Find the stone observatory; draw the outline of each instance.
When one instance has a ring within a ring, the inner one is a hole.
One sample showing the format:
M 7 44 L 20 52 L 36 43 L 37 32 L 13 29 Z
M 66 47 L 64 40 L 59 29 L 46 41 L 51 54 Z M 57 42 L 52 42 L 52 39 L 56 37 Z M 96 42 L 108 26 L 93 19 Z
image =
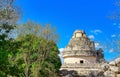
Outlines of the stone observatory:
M 73 35 L 68 44 L 65 48 L 62 54 L 63 60 L 64 58 L 64 63 L 62 65 L 60 69 L 60 71 L 63 70 L 70 71 L 74 71 L 82 77 L 85 77 L 89 75 L 93 72 L 95 73 L 93 74 L 95 74 L 101 71 L 101 64 L 104 63 L 105 63 L 105 61 L 103 51 L 101 48 L 97 50 L 96 51 L 94 41 L 92 41 L 87 37 L 86 33 L 82 30 L 76 30 Z M 59 74 L 63 77 L 64 77 L 65 71 L 64 71 Z M 70 77 L 69 75 L 68 77 Z

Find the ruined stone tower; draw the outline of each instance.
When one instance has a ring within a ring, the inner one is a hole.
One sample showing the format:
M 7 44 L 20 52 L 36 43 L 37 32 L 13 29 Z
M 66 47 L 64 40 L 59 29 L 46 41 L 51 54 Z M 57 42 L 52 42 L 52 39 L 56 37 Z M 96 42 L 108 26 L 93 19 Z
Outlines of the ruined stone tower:
M 77 72 L 80 76 L 86 76 L 90 74 L 90 73 L 94 71 L 94 73 L 98 72 L 100 69 L 100 64 L 105 62 L 104 57 L 104 55 L 102 53 L 102 49 L 100 48 L 99 50 L 95 50 L 95 48 L 94 41 L 90 41 L 90 40 L 86 35 L 86 33 L 82 30 L 76 30 L 73 35 L 68 44 L 64 50 L 63 55 L 62 53 L 63 60 L 64 58 L 64 63 L 62 65 L 60 70 L 69 70 L 67 71 L 73 70 Z

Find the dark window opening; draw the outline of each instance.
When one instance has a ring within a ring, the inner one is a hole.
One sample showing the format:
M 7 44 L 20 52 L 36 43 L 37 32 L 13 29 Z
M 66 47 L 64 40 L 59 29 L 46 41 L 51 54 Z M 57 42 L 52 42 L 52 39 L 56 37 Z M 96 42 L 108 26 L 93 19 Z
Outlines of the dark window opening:
M 83 64 L 83 60 L 81 60 L 80 63 Z

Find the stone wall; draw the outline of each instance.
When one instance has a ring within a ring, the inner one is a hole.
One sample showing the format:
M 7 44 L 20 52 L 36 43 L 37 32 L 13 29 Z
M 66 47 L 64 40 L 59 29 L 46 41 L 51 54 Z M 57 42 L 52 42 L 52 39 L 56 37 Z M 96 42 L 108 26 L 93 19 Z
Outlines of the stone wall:
M 64 58 L 64 60 L 65 64 L 70 63 L 81 64 L 79 63 L 84 64 L 95 63 L 96 63 L 96 57 L 91 56 L 93 57 L 86 56 L 82 56 L 84 57 L 70 57 Z M 81 61 L 81 62 L 80 63 L 80 61 Z M 83 63 L 82 62 L 83 60 Z
M 102 49 L 96 50 L 95 49 L 94 41 L 92 41 L 87 37 L 85 32 L 81 30 L 76 30 L 73 35 L 73 36 L 70 40 L 68 44 L 65 48 L 63 53 L 62 56 L 64 59 L 64 64 L 62 64 L 60 71 L 64 70 L 68 71 L 68 72 L 73 70 L 74 71 L 78 73 L 78 75 L 82 76 L 86 76 L 97 77 L 102 76 L 100 75 L 104 73 L 101 71 L 101 67 L 100 64 L 105 62 L 104 56 L 105 55 L 101 53 L 103 52 Z M 64 75 L 63 76 L 64 72 L 61 72 L 61 76 L 64 77 L 73 77 L 68 75 L 66 75 L 68 74 Z M 72 76 L 72 73 L 71 74 Z
M 104 70 L 104 73 L 105 77 L 109 77 L 107 76 L 112 77 L 120 77 L 120 58 L 119 58 L 115 59 L 115 60 L 108 63 L 103 63 L 105 64 L 101 65 L 102 69 L 103 72 Z
M 84 50 L 78 50 L 74 51 L 76 50 L 67 51 L 65 49 L 62 55 L 63 58 L 69 56 L 92 56 L 96 57 L 96 51 Z

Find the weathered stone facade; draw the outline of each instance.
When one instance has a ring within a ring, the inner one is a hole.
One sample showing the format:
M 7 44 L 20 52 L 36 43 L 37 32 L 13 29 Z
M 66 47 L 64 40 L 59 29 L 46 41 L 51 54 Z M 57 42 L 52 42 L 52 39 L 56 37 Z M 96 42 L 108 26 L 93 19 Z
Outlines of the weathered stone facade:
M 120 58 L 119 58 L 115 59 L 115 60 L 108 63 L 103 63 L 105 64 L 101 65 L 102 71 L 105 73 L 103 73 L 105 77 L 120 77 Z
M 100 48 L 99 50 L 95 50 L 95 48 L 94 41 L 91 41 L 86 35 L 84 31 L 80 30 L 76 30 L 73 35 L 73 36 L 70 40 L 63 53 L 62 56 L 64 59 L 64 65 L 63 63 L 60 70 L 60 72 L 61 70 L 60 75 L 63 77 L 120 77 L 120 58 L 119 58 L 114 61 L 110 62 L 106 62 L 104 58 L 103 50 Z M 70 73 L 68 73 L 64 71 L 68 71 Z M 63 69 L 64 72 L 62 72 Z M 68 74 L 71 73 L 73 74 Z
M 90 72 L 95 72 L 93 73 L 98 74 L 101 70 L 101 63 L 105 63 L 105 61 L 104 56 L 102 52 L 103 52 L 101 48 L 99 50 L 95 50 L 95 48 L 94 41 L 89 41 L 91 40 L 87 37 L 85 32 L 81 30 L 76 30 L 73 35 L 73 36 L 68 44 L 64 50 L 62 57 L 64 58 L 64 65 L 63 63 L 60 70 L 68 70 L 68 71 L 72 70 L 76 71 L 79 75 L 80 76 L 88 76 L 92 73 Z
M 110 62 L 106 62 L 104 58 L 104 54 L 102 52 L 104 51 L 100 48 L 99 50 L 95 50 L 95 46 L 93 41 L 90 41 L 90 40 L 86 35 L 84 31 L 80 30 L 76 30 L 73 35 L 73 36 L 68 44 L 64 50 L 62 57 L 64 58 L 64 64 L 62 64 L 61 68 L 59 73 L 60 77 L 120 77 L 120 58 L 115 59 L 115 60 Z

